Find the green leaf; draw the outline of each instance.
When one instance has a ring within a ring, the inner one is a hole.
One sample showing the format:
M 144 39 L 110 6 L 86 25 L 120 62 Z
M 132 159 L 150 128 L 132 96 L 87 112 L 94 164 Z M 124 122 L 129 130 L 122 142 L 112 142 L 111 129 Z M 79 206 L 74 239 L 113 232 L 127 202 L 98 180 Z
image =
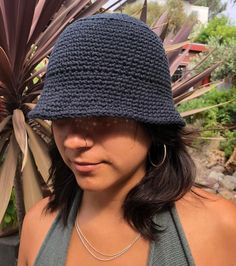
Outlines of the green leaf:
M 8 224 L 11 223 L 12 219 L 10 215 L 6 214 L 4 218 L 4 222 Z

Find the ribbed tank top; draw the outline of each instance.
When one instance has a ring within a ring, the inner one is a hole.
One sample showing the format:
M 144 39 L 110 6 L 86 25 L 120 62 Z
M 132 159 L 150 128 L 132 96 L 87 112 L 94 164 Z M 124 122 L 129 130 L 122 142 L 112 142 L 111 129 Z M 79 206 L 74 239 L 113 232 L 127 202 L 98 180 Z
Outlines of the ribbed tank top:
M 148 266 L 194 266 L 195 264 L 181 225 L 175 206 L 172 207 L 172 208 L 156 215 L 155 222 L 166 229 L 158 235 L 158 240 L 151 242 L 148 262 Z M 60 217 L 60 213 L 58 214 L 49 230 L 36 258 L 34 266 L 64 266 L 66 262 L 67 252 L 68 247 L 76 215 L 77 215 L 77 207 L 78 195 L 77 195 L 72 206 L 68 219 L 68 226 L 63 227 Z

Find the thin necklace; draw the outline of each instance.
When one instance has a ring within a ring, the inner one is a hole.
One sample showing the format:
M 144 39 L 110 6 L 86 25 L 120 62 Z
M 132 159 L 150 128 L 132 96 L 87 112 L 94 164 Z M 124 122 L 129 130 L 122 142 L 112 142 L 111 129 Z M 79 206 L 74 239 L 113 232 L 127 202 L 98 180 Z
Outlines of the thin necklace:
M 98 260 L 103 261 L 109 261 L 114 259 L 122 255 L 128 251 L 140 238 L 141 236 L 139 233 L 132 242 L 126 247 L 120 251 L 114 254 L 105 254 L 97 250 L 88 240 L 84 235 L 81 230 L 79 226 L 78 222 L 76 219 L 75 226 L 76 230 L 81 241 L 83 245 L 86 249 L 92 256 Z M 97 254 L 103 255 L 102 256 L 97 256 Z

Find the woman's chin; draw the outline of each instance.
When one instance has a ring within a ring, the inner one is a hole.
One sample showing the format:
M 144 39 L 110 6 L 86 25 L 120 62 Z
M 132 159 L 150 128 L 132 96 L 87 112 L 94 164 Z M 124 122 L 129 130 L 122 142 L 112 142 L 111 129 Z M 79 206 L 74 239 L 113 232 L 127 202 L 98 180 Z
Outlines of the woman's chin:
M 76 176 L 77 183 L 80 188 L 84 191 L 92 191 L 96 192 L 103 191 L 109 188 L 110 186 L 105 184 L 104 181 L 99 180 L 98 181 L 96 177 L 90 176 L 86 176 L 80 177 L 82 176 Z

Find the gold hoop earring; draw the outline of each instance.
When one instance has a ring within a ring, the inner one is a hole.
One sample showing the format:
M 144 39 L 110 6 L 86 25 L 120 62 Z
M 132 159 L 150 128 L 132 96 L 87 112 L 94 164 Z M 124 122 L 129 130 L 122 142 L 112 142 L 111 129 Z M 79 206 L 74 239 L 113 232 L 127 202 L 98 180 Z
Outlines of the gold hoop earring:
M 160 164 L 156 165 L 158 164 L 153 163 L 151 159 L 150 152 L 148 154 L 149 161 L 152 166 L 156 168 L 159 168 L 164 162 L 166 158 L 167 152 L 166 146 L 167 145 L 163 144 L 164 148 L 164 155 L 162 160 Z

